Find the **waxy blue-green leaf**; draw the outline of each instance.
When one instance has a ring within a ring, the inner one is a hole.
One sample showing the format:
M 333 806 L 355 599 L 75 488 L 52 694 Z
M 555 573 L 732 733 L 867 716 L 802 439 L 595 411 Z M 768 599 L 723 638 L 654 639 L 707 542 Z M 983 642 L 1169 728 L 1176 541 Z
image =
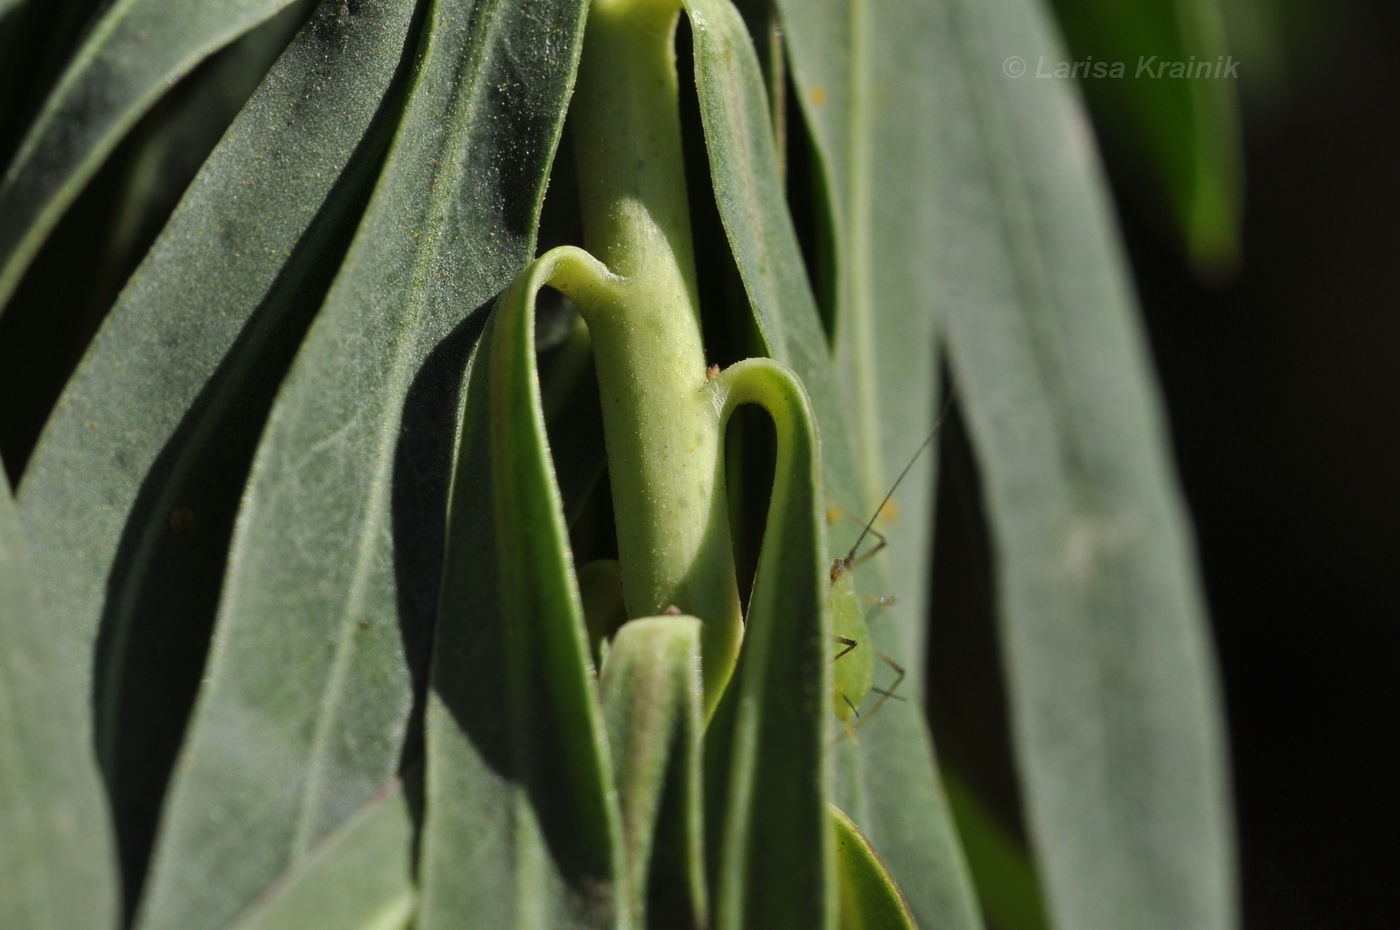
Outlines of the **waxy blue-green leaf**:
M 702 773 L 701 760 L 703 701 L 700 667 L 701 621 L 694 617 L 666 616 L 636 619 L 623 625 L 611 642 L 598 678 L 622 817 L 622 838 L 633 910 L 638 926 L 709 927 L 709 896 L 705 877 Z
M 200 677 L 234 520 L 256 442 L 275 390 L 342 255 L 348 224 L 392 129 L 383 122 L 396 97 L 385 95 L 404 60 L 413 4 L 406 1 L 368 3 L 353 17 L 328 2 L 282 57 L 204 167 L 116 304 L 53 413 L 25 474 L 19 502 L 35 558 L 35 582 L 45 593 L 69 671 L 82 685 L 70 695 L 86 732 L 92 705 L 99 756 L 121 815 L 117 828 L 132 871 L 141 874 L 166 778 Z
M 107 221 L 90 224 L 91 245 L 74 244 L 91 250 L 98 259 L 85 275 L 70 278 L 63 293 L 83 294 L 82 282 L 113 278 L 137 266 L 151 246 L 152 234 L 161 229 L 237 116 L 306 23 L 317 2 L 297 0 L 270 19 L 252 29 L 210 57 L 153 109 L 158 111 L 148 117 L 105 160 L 102 175 L 85 201 L 98 203 L 107 197 L 113 203 Z M 82 300 L 75 300 L 67 311 L 75 319 L 85 309 Z M 67 253 L 63 245 L 55 242 L 49 253 Z M 319 32 L 324 36 L 337 30 L 326 28 L 324 14 Z M 125 280 L 112 280 L 112 298 Z M 45 286 L 43 271 L 33 285 L 40 290 Z M 82 225 L 79 215 L 60 225 Z M 108 306 L 96 306 L 86 312 L 104 312 Z M 308 101 L 299 101 L 304 111 Z
M 827 730 L 832 717 L 830 665 L 832 646 L 820 450 L 811 402 L 790 370 L 768 359 L 749 359 L 730 367 L 711 382 L 726 417 L 740 404 L 759 404 L 771 416 L 778 439 L 773 488 L 760 556 L 746 613 L 745 637 L 737 668 L 706 735 L 707 839 L 715 926 L 727 930 L 780 926 L 832 928 L 836 919 L 834 846 L 827 810 Z
M 139 925 L 150 928 L 216 927 L 377 791 L 397 767 L 438 587 L 444 502 L 464 344 L 474 329 L 473 315 L 509 282 L 530 256 L 545 181 L 560 132 L 581 29 L 580 3 L 572 0 L 532 4 L 443 0 L 427 10 L 409 99 L 370 204 L 334 285 L 277 397 L 256 456 L 236 529 L 207 678 L 173 782 Z
M 744 24 L 729 0 L 686 0 L 694 44 L 695 75 L 715 198 L 766 354 L 791 367 L 802 380 L 813 402 L 824 438 L 822 469 L 828 496 L 848 507 L 856 503 L 855 466 L 847 427 L 849 402 L 834 374 L 829 348 L 786 201 L 761 70 Z
M 1000 69 L 1007 49 L 1024 49 L 1026 59 L 1061 57 L 1042 12 L 1027 0 L 961 0 L 937 7 L 944 16 L 926 55 L 938 64 L 939 107 L 915 116 L 938 124 L 938 222 L 927 256 L 941 283 L 934 296 L 946 315 L 949 355 L 984 487 L 1013 737 L 1030 837 L 1053 926 L 1089 930 L 1224 929 L 1234 925 L 1233 858 L 1220 708 L 1190 536 L 1169 460 L 1162 417 L 1089 131 L 1071 83 L 1049 80 L 1010 80 Z
M 123 136 L 166 89 L 206 57 L 288 6 L 293 0 L 229 0 L 217 4 L 199 0 L 117 0 L 95 24 L 47 100 L 0 185 L 0 309 L 8 301 L 28 265 L 61 216 Z
M 418 924 L 424 930 L 474 926 L 498 928 L 631 926 L 618 810 L 602 716 L 560 498 L 547 443 L 535 363 L 534 300 L 562 252 L 557 250 L 536 262 L 501 297 L 484 331 L 471 365 L 450 507 L 443 582 L 434 641 L 427 715 L 427 811 L 419 868 L 423 889 Z
M 838 3 L 827 0 L 777 0 L 790 50 L 797 95 L 815 146 L 821 199 L 829 204 L 831 266 L 812 270 L 834 304 L 835 377 L 846 399 L 861 482 L 856 517 L 866 520 L 930 430 L 940 407 L 937 400 L 938 349 L 934 296 L 942 284 L 928 259 L 939 183 L 935 155 L 935 71 L 929 46 L 938 28 L 934 2 L 909 3 L 897 0 Z M 928 564 L 933 456 L 918 461 L 898 492 L 898 510 L 909 518 L 879 524 L 890 545 L 873 565 L 891 589 L 871 592 L 898 596 L 901 606 L 876 621 L 877 638 L 893 657 L 909 659 L 908 697 L 920 700 L 923 673 L 914 657 L 924 655 Z M 836 538 L 855 538 L 858 526 Z
M 857 512 L 874 508 L 929 429 L 933 408 L 935 342 L 926 294 L 930 281 L 921 252 L 929 208 L 909 184 L 907 161 L 920 159 L 929 144 L 925 134 L 900 117 L 899 106 L 915 106 L 926 89 L 920 84 L 925 53 L 916 47 L 923 14 L 918 4 L 894 11 L 889 3 L 780 5 L 792 22 L 784 27 L 793 44 L 799 89 L 818 110 L 814 131 L 821 152 L 834 146 L 839 156 L 826 159 L 825 185 L 837 208 L 838 354 L 847 364 L 832 364 L 782 193 L 759 71 L 751 48 L 729 5 L 697 0 L 691 4 L 698 81 L 717 200 L 760 327 L 774 356 L 796 368 L 814 398 L 823 437 L 823 471 L 829 499 Z M 905 885 L 921 923 L 955 928 L 977 926 L 973 895 L 934 772 L 929 736 L 920 716 L 895 703 L 862 731 L 861 745 L 839 747 L 837 794 Z M 871 618 L 875 643 L 911 671 L 901 689 L 916 707 L 921 685 L 923 574 L 928 542 L 916 518 L 893 527 L 881 524 L 892 545 L 856 576 L 865 593 L 898 595 L 902 606 Z M 901 508 L 914 517 L 927 511 L 928 462 L 923 462 L 900 490 Z M 870 95 L 873 81 L 881 112 L 850 115 L 850 93 Z M 856 28 L 864 42 L 877 14 L 879 48 L 853 47 L 845 28 Z M 832 532 L 842 553 L 861 531 L 854 520 Z M 814 82 L 810 72 L 819 66 L 835 72 Z M 879 567 L 888 561 L 896 567 L 882 576 Z M 850 449 L 859 448 L 859 472 Z
M 407 930 L 417 901 L 414 879 L 415 816 L 404 784 L 396 778 L 362 809 L 322 841 L 274 883 L 259 899 L 230 923 L 227 930 L 304 930 L 315 926 L 342 930 Z
M 835 806 L 829 808 L 836 828 L 837 863 L 839 879 L 840 917 L 840 930 L 912 930 L 916 925 L 901 892 L 869 843 L 854 822 Z
M 32 583 L 32 564 L 21 538 L 20 523 L 7 482 L 0 477 L 0 838 L 0 926 L 41 930 L 115 927 L 119 918 L 116 864 L 106 800 L 81 718 L 85 707 L 72 696 L 83 692 L 83 679 L 63 656 L 64 637 L 56 635 Z

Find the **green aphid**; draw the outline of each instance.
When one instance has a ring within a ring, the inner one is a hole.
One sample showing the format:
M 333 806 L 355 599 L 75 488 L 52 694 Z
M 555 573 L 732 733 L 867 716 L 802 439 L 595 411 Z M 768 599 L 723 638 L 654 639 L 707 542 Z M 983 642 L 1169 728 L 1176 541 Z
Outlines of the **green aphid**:
M 850 568 L 845 560 L 839 558 L 833 561 L 830 595 L 834 639 L 839 649 L 833 658 L 833 676 L 834 710 L 838 718 L 852 727 L 851 719 L 859 716 L 858 707 L 873 688 L 873 671 L 872 650 L 866 646 L 869 634 L 860 599 L 855 590 Z
M 857 565 L 879 552 L 886 541 L 867 524 L 856 544 L 844 558 L 835 558 L 832 563 L 830 596 L 833 636 L 838 649 L 833 658 L 833 710 L 848 732 L 854 740 L 856 727 L 865 723 L 896 691 L 906 671 L 891 659 L 871 646 L 864 614 L 864 603 L 873 601 L 883 606 L 894 604 L 894 597 L 860 598 L 855 589 L 851 574 Z M 878 656 L 895 672 L 895 678 L 886 689 L 874 688 L 874 656 Z M 865 536 L 874 534 L 879 541 L 871 551 L 859 556 L 855 554 Z M 860 707 L 872 690 L 881 696 L 879 700 L 862 715 Z
M 830 598 L 833 635 L 837 650 L 833 657 L 833 708 L 837 717 L 845 726 L 847 733 L 854 741 L 857 727 L 869 721 L 885 702 L 893 697 L 905 674 L 905 668 L 871 646 L 863 607 L 866 602 L 888 607 L 894 603 L 894 597 L 861 598 L 856 592 L 852 578 L 854 569 L 886 546 L 886 538 L 873 528 L 875 521 L 890 508 L 893 495 L 922 453 L 931 443 L 947 411 L 945 407 L 944 415 L 907 464 L 846 555 L 832 560 Z M 875 688 L 874 683 L 874 660 L 877 656 L 893 670 L 895 678 L 886 688 Z M 867 536 L 874 536 L 878 541 L 870 551 L 857 555 Z M 862 714 L 861 706 L 873 690 L 880 698 Z

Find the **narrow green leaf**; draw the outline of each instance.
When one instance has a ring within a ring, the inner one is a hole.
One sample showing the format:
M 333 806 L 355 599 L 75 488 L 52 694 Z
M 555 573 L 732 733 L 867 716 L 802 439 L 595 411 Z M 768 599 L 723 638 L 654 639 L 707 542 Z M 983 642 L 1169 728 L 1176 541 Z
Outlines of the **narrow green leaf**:
M 210 54 L 285 8 L 292 0 L 233 0 L 211 4 L 201 0 L 118 0 L 96 23 L 35 121 L 0 186 L 0 309 L 7 303 L 26 267 L 58 220 L 125 133 L 169 86 Z
M 448 542 L 427 709 L 427 812 L 420 870 L 424 887 L 418 925 L 425 930 L 476 925 L 497 928 L 630 926 L 618 814 L 602 718 L 559 493 L 547 444 L 534 357 L 534 296 L 554 268 L 554 252 L 537 262 L 500 298 L 471 365 L 448 529 Z
M 866 520 L 933 425 L 939 408 L 935 296 L 943 286 L 928 260 L 938 185 L 935 67 L 929 48 L 936 36 L 938 3 L 877 0 L 849 4 L 814 0 L 776 0 L 784 16 L 798 98 L 818 155 L 818 200 L 829 204 L 834 267 L 814 270 L 820 276 L 833 276 L 835 376 L 848 408 L 859 471 L 858 519 Z M 898 596 L 900 607 L 877 620 L 877 639 L 894 658 L 908 660 L 910 700 L 919 701 L 923 672 L 915 658 L 924 654 L 924 624 L 931 525 L 922 518 L 931 511 L 933 456 L 919 460 L 899 490 L 898 510 L 911 518 L 879 524 L 890 543 L 874 565 L 890 587 L 881 591 L 868 579 L 861 586 L 866 592 Z M 854 540 L 860 528 L 854 525 L 837 536 Z
M 1241 141 L 1237 110 L 1240 60 L 1227 54 L 1222 13 L 1217 0 L 1147 0 L 1130 6 L 1115 2 L 1058 0 L 1054 5 L 1071 54 L 1058 59 L 1040 56 L 1021 62 L 1030 73 L 1020 81 L 1054 74 L 1058 65 L 1079 66 L 1085 96 L 1103 112 L 1098 123 L 1114 142 L 1122 143 L 1161 190 L 1155 199 L 1165 204 L 1199 271 L 1209 274 L 1232 269 L 1237 259 L 1242 187 Z
M 464 344 L 473 334 L 470 319 L 529 259 L 547 172 L 559 136 L 583 18 L 577 0 L 533 4 L 444 0 L 427 12 L 411 95 L 377 188 L 343 267 L 274 405 L 257 454 L 235 534 L 209 671 L 167 806 L 140 925 L 151 928 L 217 926 L 302 853 L 366 801 L 397 767 L 439 582 L 446 478 Z
M 92 279 L 111 284 L 96 288 L 93 301 L 126 285 L 124 278 L 151 247 L 150 234 L 163 226 L 242 110 L 318 5 L 310 0 L 296 0 L 272 18 L 248 31 L 200 65 L 167 99 L 162 99 L 108 158 L 107 189 L 86 199 L 96 202 L 108 196 L 113 204 L 105 220 L 91 224 L 102 235 L 90 235 L 97 243 L 90 247 L 99 260 L 83 276 L 67 281 L 68 291 L 84 292 L 79 282 Z M 106 306 L 85 307 L 82 301 L 73 301 L 68 314 L 106 311 Z M 47 282 L 41 273 L 33 283 L 35 290 L 54 292 L 61 284 Z M 70 228 L 79 222 L 76 216 L 67 224 Z M 323 20 L 320 32 L 328 32 Z
M 82 705 L 72 697 L 83 692 L 82 678 L 74 675 L 64 656 L 65 636 L 56 635 L 31 585 L 32 563 L 23 545 L 18 516 L 7 483 L 0 477 L 0 838 L 0 926 L 41 930 L 116 927 L 119 916 L 115 858 L 108 815 L 100 778 L 81 724 Z
M 931 299 L 939 285 L 926 256 L 933 211 L 932 125 L 918 114 L 931 112 L 930 4 L 875 0 L 850 4 L 785 0 L 779 3 L 793 59 L 793 76 L 819 159 L 821 199 L 830 205 L 835 267 L 813 269 L 819 283 L 834 275 L 836 360 L 802 373 L 815 398 L 833 398 L 820 405 L 827 480 L 847 493 L 833 496 L 863 520 L 871 513 L 930 429 L 936 412 L 937 345 Z M 936 774 L 930 738 L 923 717 L 901 703 L 892 703 L 861 729 L 860 743 L 839 746 L 835 782 L 838 802 L 856 819 L 907 891 L 914 914 L 925 925 L 952 928 L 979 927 L 973 892 Z M 857 572 L 854 580 L 865 593 L 897 596 L 900 605 L 869 616 L 873 644 L 909 671 L 899 691 L 917 708 L 922 688 L 929 523 L 932 456 L 916 462 L 896 501 L 909 518 L 877 526 L 890 542 L 882 554 Z M 748 116 L 708 139 L 712 152 L 721 147 L 759 153 L 767 143 L 756 115 L 762 108 L 749 101 Z M 777 210 L 771 158 L 746 157 L 755 168 L 749 194 L 734 184 L 734 200 L 750 199 L 754 216 Z M 807 291 L 785 282 L 776 291 L 786 301 L 774 317 L 811 332 L 816 313 L 794 297 Z M 725 215 L 741 263 L 756 250 L 733 235 L 743 211 L 733 208 Z M 781 246 L 782 226 L 769 219 L 763 242 L 796 258 L 796 245 Z M 841 552 L 858 537 L 860 526 L 854 520 L 833 530 Z M 781 267 L 779 261 L 749 259 L 757 277 Z M 842 464 L 840 446 L 858 448 L 858 465 Z M 854 430 L 848 432 L 834 411 L 842 408 Z M 715 169 L 717 189 L 726 172 Z
M 980 468 L 991 534 L 1013 736 L 1032 842 L 1054 926 L 1083 930 L 1191 928 L 1221 930 L 1234 925 L 1233 860 L 1219 702 L 1188 530 L 1170 466 L 1158 399 L 1082 111 L 1065 81 L 1011 81 L 999 71 L 1004 49 L 1026 49 L 1026 58 L 1060 56 L 1041 12 L 1025 0 L 985 0 L 954 5 L 930 57 L 941 63 L 937 84 L 943 94 L 939 226 L 929 258 L 942 281 L 952 364 Z
M 78 644 L 64 659 L 84 686 L 71 695 L 76 705 L 94 705 L 98 754 L 121 816 L 117 828 L 126 862 L 135 875 L 143 874 L 163 790 L 201 674 L 237 508 L 268 406 L 347 244 L 344 232 L 392 128 L 377 124 L 391 79 L 401 66 L 413 3 L 369 3 L 357 17 L 342 17 L 331 1 L 287 50 L 206 164 L 112 311 L 58 404 L 26 471 L 19 502 L 35 558 L 34 577 L 65 640 Z
M 847 399 L 835 377 L 831 355 L 785 199 L 762 73 L 744 23 L 729 0 L 687 0 L 694 44 L 695 74 L 716 200 L 766 354 L 791 367 L 802 380 L 815 407 L 823 436 L 823 475 L 829 496 L 849 507 L 855 500 L 855 467 L 846 425 Z
M 0 4 L 0 161 L 9 165 L 36 113 L 95 18 L 101 0 L 53 0 L 46 2 L 31 0 L 3 0 Z
M 912 930 L 916 925 L 900 890 L 859 828 L 841 811 L 833 806 L 830 810 L 836 829 L 837 862 L 840 886 L 840 930 Z
M 746 615 L 745 637 L 736 672 L 706 734 L 707 840 L 717 928 L 832 927 L 836 919 L 834 845 L 826 809 L 827 729 L 832 716 L 829 657 L 832 653 L 819 446 L 810 402 L 791 370 L 767 359 L 749 359 L 728 368 L 713 383 L 727 415 L 740 404 L 759 403 L 772 418 L 778 439 L 774 484 L 759 562 Z
M 703 699 L 700 671 L 700 621 L 694 617 L 665 616 L 635 620 L 623 625 L 611 643 L 599 681 L 621 811 L 623 844 L 629 871 L 628 886 L 633 899 L 632 909 L 638 926 L 709 927 L 708 896 L 704 872 L 701 749 Z
M 415 821 L 412 803 L 403 784 L 396 778 L 363 808 L 303 857 L 252 905 L 229 924 L 229 930 L 304 930 L 315 926 L 342 930 L 407 930 L 415 907 L 414 863 Z

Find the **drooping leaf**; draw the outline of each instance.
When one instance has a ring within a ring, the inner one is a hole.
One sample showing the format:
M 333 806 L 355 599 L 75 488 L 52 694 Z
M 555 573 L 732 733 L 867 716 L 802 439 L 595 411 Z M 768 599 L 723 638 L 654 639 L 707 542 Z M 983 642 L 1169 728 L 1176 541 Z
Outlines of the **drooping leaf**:
M 666 616 L 636 619 L 623 625 L 611 643 L 599 680 L 621 810 L 623 843 L 638 926 L 709 927 L 709 896 L 704 873 L 701 747 L 703 701 L 700 668 L 701 621 L 694 617 Z
M 232 528 L 256 442 L 274 393 L 342 256 L 369 175 L 386 145 L 395 98 L 385 93 L 404 59 L 412 3 L 370 3 L 358 16 L 342 16 L 334 2 L 326 4 L 280 61 L 209 160 L 121 297 L 62 396 L 28 465 L 19 500 L 35 556 L 35 584 L 46 593 L 51 614 L 74 649 L 64 659 L 84 686 L 70 695 L 77 707 L 96 707 L 94 739 L 118 811 L 118 836 L 133 883 L 143 873 L 163 790 L 201 674 Z
M 553 269 L 556 251 L 534 263 L 499 300 L 472 360 L 448 526 L 448 540 L 427 710 L 427 817 L 419 871 L 424 885 L 418 925 L 425 930 L 475 925 L 503 928 L 631 926 L 620 836 L 621 827 L 600 707 L 560 498 L 547 445 L 534 354 L 534 297 Z
M 53 629 L 32 584 L 32 564 L 22 540 L 18 516 L 7 483 L 0 478 L 0 837 L 0 926 L 52 930 L 74 927 L 115 928 L 119 917 L 116 866 L 109 819 L 99 774 L 81 723 L 82 704 L 72 697 L 83 692 L 83 679 L 64 661 L 65 637 Z
M 776 0 L 783 14 L 797 94 L 817 155 L 817 200 L 829 204 L 831 267 L 813 269 L 813 274 L 834 278 L 827 286 L 834 304 L 835 380 L 845 398 L 859 472 L 856 518 L 867 519 L 934 424 L 940 406 L 937 399 L 938 351 L 934 296 L 942 285 L 928 259 L 936 205 L 933 192 L 939 185 L 935 155 L 935 71 L 928 43 L 940 26 L 933 13 L 938 3 L 879 0 L 851 4 L 809 0 Z M 888 653 L 910 659 L 909 693 L 917 701 L 923 675 L 913 657 L 923 655 L 928 553 L 932 457 L 924 457 L 901 485 L 896 504 L 908 520 L 884 520 L 878 527 L 890 543 L 871 568 L 890 589 L 865 582 L 863 591 L 899 597 L 900 606 L 877 621 L 877 638 Z M 855 539 L 858 524 L 838 537 Z
M 360 811 L 325 838 L 229 925 L 229 930 L 303 930 L 312 926 L 351 930 L 407 930 L 417 901 L 413 870 L 414 862 L 415 820 L 408 790 L 421 793 L 421 786 L 407 786 L 396 779 Z
M 790 370 L 768 359 L 749 359 L 728 368 L 712 382 L 727 415 L 740 404 L 757 403 L 770 414 L 778 439 L 774 482 L 760 557 L 746 614 L 745 637 L 737 669 L 705 736 L 707 842 L 716 927 L 735 929 L 780 926 L 833 928 L 836 917 L 834 846 L 827 811 L 827 725 L 832 718 L 829 660 L 832 652 L 819 447 L 811 402 Z
M 1188 529 L 1170 468 L 1163 423 L 1099 172 L 1072 84 L 1050 80 L 1012 81 L 999 72 L 1003 49 L 1026 49 L 1025 57 L 1061 57 L 1042 13 L 1024 0 L 948 3 L 930 58 L 937 61 L 940 172 L 938 225 L 928 259 L 938 275 L 954 377 L 981 473 L 990 533 L 1013 738 L 1030 835 L 1053 926 L 1089 930 L 1129 927 L 1222 930 L 1233 925 L 1233 860 L 1219 706 Z
M 93 27 L 39 114 L 0 185 L 0 309 L 7 303 L 23 272 L 57 221 L 127 131 L 165 89 L 210 54 L 279 12 L 293 0 L 235 0 L 214 4 L 194 0 L 118 0 Z
M 855 473 L 847 422 L 846 401 L 834 374 L 830 352 L 784 196 L 768 105 L 763 92 L 763 79 L 745 26 L 729 0 L 687 0 L 694 44 L 695 73 L 716 201 L 767 355 L 793 367 L 811 396 L 823 434 L 822 469 L 828 495 L 849 507 L 854 503 Z
M 831 206 L 836 268 L 810 270 L 817 276 L 835 274 L 836 360 L 824 362 L 810 347 L 821 335 L 809 287 L 796 281 L 803 268 L 788 220 L 773 217 L 783 204 L 761 99 L 751 49 L 737 36 L 719 43 L 724 18 L 715 13 L 696 29 L 697 61 L 717 195 L 746 284 L 767 331 L 791 333 L 786 339 L 769 338 L 775 356 L 797 367 L 819 406 L 827 495 L 862 517 L 879 502 L 931 426 L 935 411 L 936 344 L 929 295 L 935 283 L 923 255 L 932 210 L 919 186 L 904 182 L 929 168 L 930 130 L 907 115 L 924 109 L 929 92 L 926 6 L 872 0 L 857 4 L 793 2 L 779 3 L 793 56 L 793 74 L 821 162 L 820 183 Z M 950 927 L 977 927 L 974 897 L 938 783 L 926 726 L 918 715 L 895 703 L 861 729 L 861 743 L 840 746 L 835 770 L 838 802 L 862 827 L 903 885 L 921 924 Z M 921 689 L 928 525 L 917 518 L 928 511 L 929 461 L 916 463 L 897 500 L 909 520 L 879 525 L 891 544 L 854 579 L 866 593 L 898 596 L 899 607 L 870 616 L 873 643 L 910 672 L 901 690 L 916 707 Z M 843 553 L 861 529 L 853 520 L 832 532 Z M 706 99 L 707 79 L 718 88 L 725 77 L 730 91 Z
M 206 681 L 173 783 L 142 915 L 145 928 L 216 926 L 369 798 L 397 767 L 438 587 L 446 480 L 464 346 L 480 323 L 474 316 L 529 258 L 547 172 L 559 135 L 581 29 L 581 5 L 572 0 L 534 4 L 442 1 L 427 11 L 409 100 L 374 194 L 340 273 L 272 408 L 240 512 Z M 237 820 L 240 831 L 222 828 L 219 818 Z

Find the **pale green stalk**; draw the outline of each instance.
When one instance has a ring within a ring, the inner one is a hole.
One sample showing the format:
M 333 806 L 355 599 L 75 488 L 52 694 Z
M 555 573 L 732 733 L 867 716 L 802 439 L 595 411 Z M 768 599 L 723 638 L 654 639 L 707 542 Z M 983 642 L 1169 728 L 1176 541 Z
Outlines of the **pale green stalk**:
M 680 5 L 674 0 L 595 0 L 589 15 L 572 116 L 586 245 L 611 273 L 607 300 L 578 300 L 593 341 L 604 419 L 625 601 L 629 617 L 656 615 L 673 608 L 704 620 L 704 674 L 707 710 L 712 710 L 732 670 L 743 633 L 725 500 L 720 422 L 707 381 L 708 361 L 703 348 L 680 136 L 673 36 Z

